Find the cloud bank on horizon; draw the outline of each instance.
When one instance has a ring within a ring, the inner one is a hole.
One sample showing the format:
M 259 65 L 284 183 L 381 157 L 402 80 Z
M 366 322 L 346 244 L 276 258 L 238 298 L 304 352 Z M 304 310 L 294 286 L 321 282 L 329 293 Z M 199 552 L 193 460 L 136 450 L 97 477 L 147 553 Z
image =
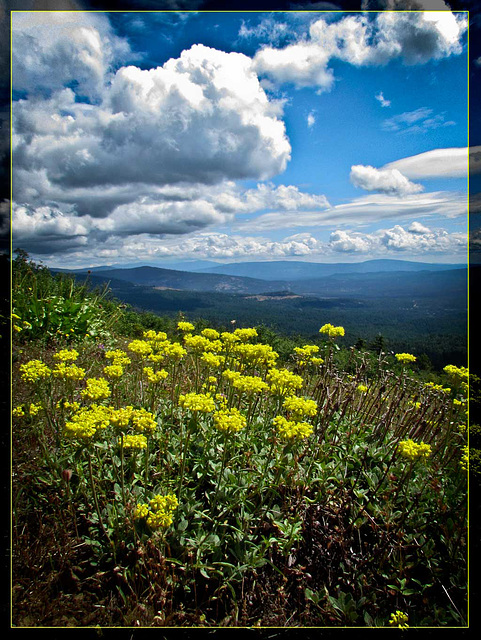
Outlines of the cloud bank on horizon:
M 358 260 L 381 257 L 465 262 L 467 249 L 467 13 L 446 11 L 423 11 L 412 13 L 191 13 L 108 14 L 83 12 L 12 12 L 12 62 L 13 244 L 52 266 L 90 266 L 108 263 L 159 263 L 174 259 L 202 258 L 223 261 L 296 258 L 317 261 Z

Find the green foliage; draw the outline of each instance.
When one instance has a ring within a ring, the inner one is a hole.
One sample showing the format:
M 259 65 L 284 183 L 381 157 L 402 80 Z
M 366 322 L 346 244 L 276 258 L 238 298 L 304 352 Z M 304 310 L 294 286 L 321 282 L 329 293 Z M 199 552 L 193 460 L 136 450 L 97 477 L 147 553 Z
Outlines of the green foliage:
M 17 256 L 12 265 L 12 289 L 13 297 L 12 320 L 13 331 L 25 340 L 40 339 L 50 343 L 53 339 L 74 342 L 87 338 L 107 337 L 119 314 L 117 309 L 112 309 L 112 303 L 106 304 L 107 289 L 90 291 L 87 282 L 82 285 L 77 284 L 73 277 L 60 274 L 54 277 L 46 267 L 40 266 L 29 260 L 25 252 L 17 249 Z

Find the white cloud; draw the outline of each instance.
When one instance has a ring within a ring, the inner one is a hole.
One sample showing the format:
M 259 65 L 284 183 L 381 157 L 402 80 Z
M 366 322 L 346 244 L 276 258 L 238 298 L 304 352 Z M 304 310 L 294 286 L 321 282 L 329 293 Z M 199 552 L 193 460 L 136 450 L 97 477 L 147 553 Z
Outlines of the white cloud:
M 423 225 L 419 222 L 415 221 L 408 227 L 408 231 L 412 233 L 419 234 L 427 234 L 431 232 L 431 230 L 427 227 Z
M 44 89 L 54 90 L 63 88 L 67 83 L 75 81 L 79 93 L 93 99 L 99 98 L 109 74 L 112 70 L 114 63 L 133 55 L 127 42 L 115 35 L 106 16 L 100 13 L 51 11 L 47 12 L 28 11 L 12 13 L 12 72 L 15 89 L 28 91 Z
M 413 111 L 401 113 L 385 120 L 382 124 L 382 128 L 387 131 L 400 134 L 413 133 L 419 133 L 423 134 L 427 132 L 442 127 L 453 126 L 457 123 L 451 120 L 446 120 L 445 113 L 434 114 L 432 108 L 422 107 Z
M 356 186 L 368 191 L 376 191 L 382 193 L 396 195 L 400 196 L 417 193 L 423 190 L 423 186 L 412 182 L 405 177 L 398 169 L 377 169 L 371 166 L 357 165 L 351 166 L 350 180 Z
M 311 23 L 308 34 L 302 39 L 281 49 L 266 45 L 255 54 L 254 63 L 257 72 L 278 84 L 289 82 L 298 87 L 315 86 L 320 91 L 330 91 L 334 81 L 333 71 L 328 66 L 329 62 L 336 58 L 356 66 L 383 65 L 397 58 L 407 64 L 420 64 L 462 53 L 462 37 L 469 26 L 465 14 L 456 14 L 446 11 L 420 12 L 386 12 L 372 14 L 349 15 L 333 22 L 322 18 Z
M 145 263 L 153 263 L 167 259 L 209 259 L 222 261 L 241 260 L 302 259 L 317 261 L 337 261 L 341 254 L 343 260 L 347 257 L 365 258 L 399 256 L 425 259 L 429 256 L 465 256 L 467 247 L 467 235 L 459 232 L 450 233 L 443 229 L 430 230 L 423 233 L 417 233 L 398 225 L 370 233 L 362 233 L 337 229 L 332 233 L 326 242 L 309 233 L 291 235 L 279 240 L 274 240 L 258 235 L 232 235 L 216 232 L 203 232 L 181 237 L 158 237 L 146 234 L 121 238 L 109 237 L 101 242 L 90 242 L 84 246 L 79 244 L 75 247 L 65 245 L 66 255 L 56 255 L 47 244 L 40 248 L 40 256 L 54 266 L 83 266 L 116 262 L 138 262 L 140 255 Z
M 379 101 L 382 107 L 388 107 L 391 105 L 391 101 L 386 99 L 384 96 L 382 91 L 375 95 L 375 99 Z
M 168 214 L 166 207 L 172 185 L 193 185 L 226 183 L 226 179 L 265 178 L 283 171 L 290 157 L 291 148 L 287 138 L 279 104 L 268 99 L 251 67 L 251 60 L 242 54 L 221 52 L 198 44 L 161 67 L 147 71 L 132 66 L 119 69 L 103 89 L 102 101 L 97 104 L 78 102 L 72 88 L 54 91 L 49 97 L 32 96 L 14 103 L 13 113 L 14 197 L 18 204 L 28 203 L 35 208 L 50 204 L 64 213 L 75 212 L 80 216 L 105 217 L 118 208 L 146 213 L 132 216 L 142 229 L 147 219 L 161 232 L 163 219 L 167 228 L 187 229 L 196 208 L 185 208 L 185 226 L 180 221 L 180 207 L 172 206 Z M 258 206 L 271 207 L 286 206 L 298 208 L 306 198 L 310 206 L 318 206 L 318 200 L 289 187 L 281 186 L 275 194 L 272 188 L 260 188 L 250 193 L 223 193 L 224 200 L 233 199 L 242 210 L 254 210 Z M 222 206 L 212 201 L 213 215 L 200 214 L 197 228 L 222 220 Z M 117 211 L 118 220 L 124 220 L 123 214 Z M 184 194 L 173 197 L 185 201 Z M 191 197 L 205 199 L 203 194 Z M 216 197 L 222 198 L 222 193 L 215 192 Z
M 403 173 L 407 178 L 416 179 L 438 178 L 441 177 L 446 178 L 451 177 L 455 178 L 467 176 L 468 158 L 468 148 L 453 148 L 437 149 L 405 158 L 387 164 L 382 168 L 385 170 L 396 169 Z M 473 148 L 470 153 L 474 151 Z
M 353 200 L 347 203 L 338 204 L 324 210 L 315 211 L 275 212 L 263 214 L 244 222 L 235 223 L 235 229 L 242 232 L 257 231 L 270 231 L 284 229 L 327 227 L 335 225 L 364 225 L 387 219 L 404 220 L 418 217 L 435 216 L 453 218 L 467 215 L 467 195 L 462 193 L 444 191 L 419 194 L 411 194 L 400 196 L 381 193 L 373 193 Z

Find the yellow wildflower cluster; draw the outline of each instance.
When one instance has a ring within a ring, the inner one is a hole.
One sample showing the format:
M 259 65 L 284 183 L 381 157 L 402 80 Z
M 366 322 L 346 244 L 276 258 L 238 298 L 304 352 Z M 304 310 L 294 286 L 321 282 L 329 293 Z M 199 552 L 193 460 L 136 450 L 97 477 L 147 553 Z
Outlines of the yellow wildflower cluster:
M 451 392 L 451 388 L 446 388 L 444 387 L 440 384 L 436 384 L 432 382 L 428 382 L 424 384 L 426 385 L 425 386 L 433 390 L 434 391 L 438 391 L 444 394 L 448 394 Z
M 82 368 L 74 364 L 67 365 L 63 360 L 62 362 L 58 363 L 52 371 L 53 377 L 58 378 L 72 380 L 80 380 L 84 378 L 86 374 L 85 369 Z
M 226 332 L 222 332 L 221 335 L 221 339 L 225 346 L 230 346 L 235 343 L 239 342 L 239 336 L 234 333 Z
M 326 334 L 331 338 L 345 335 L 345 331 L 343 327 L 341 326 L 333 326 L 332 324 L 328 323 L 324 325 L 319 329 L 320 334 L 321 333 L 325 333 Z
M 208 367 L 213 368 L 219 368 L 222 363 L 226 359 L 222 356 L 217 356 L 210 352 L 207 351 L 202 354 L 201 359 Z
M 315 345 L 305 345 L 302 347 L 295 347 L 294 350 L 299 359 L 299 365 L 304 366 L 309 364 L 320 365 L 325 361 L 320 357 L 314 357 L 314 353 L 315 354 L 319 352 L 319 346 Z
M 407 439 L 407 440 L 399 442 L 398 446 L 398 450 L 401 455 L 411 460 L 414 460 L 419 458 L 423 459 L 427 459 L 431 454 L 432 450 L 430 445 L 425 443 L 416 443 L 411 439 Z
M 110 350 L 105 353 L 105 357 L 110 360 L 112 360 L 112 364 L 115 365 L 122 366 L 131 364 L 131 360 L 128 356 L 127 353 L 119 349 L 114 350 Z
M 192 393 L 182 394 L 179 397 L 179 405 L 184 408 L 193 411 L 198 411 L 206 413 L 213 412 L 215 409 L 215 403 L 213 398 L 208 394 L 199 394 L 191 392 Z
M 99 400 L 108 398 L 112 394 L 108 384 L 108 381 L 103 378 L 89 378 L 86 382 L 86 388 L 80 392 L 84 398 L 92 400 Z
M 245 362 L 253 366 L 260 365 L 269 367 L 273 367 L 278 357 L 278 353 L 274 351 L 271 345 L 259 344 L 237 343 L 234 349 L 235 354 Z
M 162 345 L 167 339 L 167 334 L 161 331 L 157 332 L 154 330 L 148 330 L 143 333 L 144 340 L 147 340 L 154 350 Z
M 130 405 L 116 409 L 111 408 L 110 417 L 110 423 L 116 428 L 120 430 L 126 429 L 129 425 L 133 415 L 134 411 L 133 407 Z
M 228 375 L 224 376 L 231 380 L 233 386 L 242 393 L 252 394 L 261 393 L 269 389 L 269 385 L 257 376 L 247 376 L 237 372 L 226 370 L 223 375 L 228 372 Z
M 299 420 L 305 416 L 309 416 L 314 417 L 317 413 L 317 404 L 314 400 L 292 395 L 286 398 L 283 403 L 283 407 L 290 413 L 295 420 Z
M 162 346 L 162 350 L 165 356 L 169 358 L 174 361 L 179 361 L 186 355 L 186 351 L 179 343 L 166 341 Z
M 303 381 L 302 377 L 293 373 L 286 369 L 279 369 L 273 368 L 268 371 L 266 379 L 270 386 L 272 393 L 283 396 L 291 395 L 296 389 L 300 389 L 303 385 Z
M 164 496 L 157 494 L 148 503 L 138 504 L 134 512 L 134 519 L 145 519 L 148 526 L 152 529 L 166 528 L 172 524 L 173 520 L 173 513 L 178 506 L 178 501 L 175 495 L 171 494 Z
M 195 353 L 199 354 L 205 351 L 215 351 L 217 346 L 214 342 L 205 337 L 201 335 L 196 335 L 186 334 L 184 337 L 184 342 L 185 346 Z M 220 342 L 219 340 L 219 346 L 222 346 Z
M 137 435 L 124 435 L 123 437 L 119 437 L 119 445 L 123 445 L 124 448 L 131 449 L 143 449 L 147 447 L 147 439 L 144 435 L 141 434 Z
M 357 384 L 356 390 L 361 393 L 365 393 L 368 391 L 368 387 L 367 386 L 363 384 L 359 384 L 358 386 Z
M 154 371 L 152 367 L 143 367 L 143 371 L 147 378 L 150 384 L 154 384 L 158 383 L 164 380 L 168 377 L 168 372 L 163 369 L 157 370 L 159 371 Z
M 469 377 L 469 370 L 465 367 L 457 367 L 453 365 L 446 365 L 443 370 L 455 381 L 468 381 Z
M 218 340 L 220 337 L 220 333 L 214 329 L 208 328 L 207 328 L 201 331 L 202 335 L 210 340 Z
M 195 329 L 194 325 L 188 322 L 180 321 L 179 321 L 177 325 L 177 328 L 181 331 L 186 332 L 190 332 L 194 330 Z
M 398 609 L 395 613 L 392 613 L 389 622 L 389 626 L 395 626 L 401 628 L 407 628 L 410 626 L 407 624 L 408 620 L 408 615 Z
M 101 405 L 92 404 L 90 407 L 83 407 L 76 413 L 72 416 L 71 420 L 66 422 L 65 427 L 65 432 L 67 436 L 81 440 L 88 440 L 94 436 L 99 429 L 105 429 L 109 427 L 111 412 L 109 408 Z
M 229 433 L 234 433 L 240 430 L 246 426 L 246 419 L 237 408 L 229 408 L 231 409 L 220 410 L 214 413 L 214 425 L 221 431 Z
M 154 415 L 150 412 L 142 408 L 136 409 L 132 412 L 132 422 L 135 430 L 142 432 L 146 431 L 152 433 L 157 427 L 157 422 Z
M 282 439 L 288 440 L 303 439 L 309 436 L 313 431 L 313 427 L 309 424 L 305 422 L 290 421 L 282 416 L 277 416 L 273 419 L 273 423 Z
M 137 340 L 139 339 L 131 341 L 128 345 L 128 349 L 134 353 L 138 354 L 142 357 L 145 357 L 152 353 L 152 346 L 147 342 L 143 340 Z
M 124 371 L 123 367 L 119 364 L 114 364 L 106 366 L 105 366 L 103 370 L 104 374 L 109 378 L 113 379 L 117 379 L 121 377 L 124 373 Z
M 79 353 L 74 349 L 63 349 L 53 355 L 54 360 L 59 360 L 63 362 L 74 361 L 78 359 Z
M 238 328 L 232 333 L 242 342 L 246 342 L 251 339 L 258 336 L 258 334 L 255 328 Z
M 414 355 L 407 353 L 397 353 L 399 354 L 395 354 L 395 358 L 400 362 L 404 364 L 405 364 L 416 361 L 416 357 Z
M 32 416 L 36 416 L 43 408 L 42 403 L 31 403 L 28 407 L 27 412 L 28 410 L 28 415 Z M 26 407 L 19 405 L 12 410 L 12 415 L 16 417 L 22 417 L 26 415 L 25 412 Z
M 40 360 L 35 359 L 19 366 L 22 373 L 21 378 L 28 382 L 35 382 L 40 379 L 49 377 L 51 373 L 50 368 Z

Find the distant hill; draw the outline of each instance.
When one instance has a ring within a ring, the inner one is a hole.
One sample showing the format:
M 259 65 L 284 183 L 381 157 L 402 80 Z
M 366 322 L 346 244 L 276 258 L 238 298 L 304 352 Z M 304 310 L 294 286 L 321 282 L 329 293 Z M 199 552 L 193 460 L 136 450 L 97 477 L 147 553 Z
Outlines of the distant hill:
M 151 287 L 158 290 L 168 290 L 238 294 L 248 295 L 271 294 L 281 292 L 320 297 L 342 297 L 371 298 L 409 296 L 414 297 L 424 296 L 467 295 L 467 269 L 461 267 L 453 269 L 424 270 L 368 271 L 330 274 L 318 277 L 278 280 L 271 280 L 241 276 L 234 276 L 222 274 L 187 272 L 144 266 L 127 269 L 92 270 L 90 277 L 103 282 L 122 281 L 135 286 Z M 371 261 L 384 266 L 392 267 L 403 261 Z M 76 270 L 71 273 L 84 277 L 86 270 Z M 367 269 L 366 263 L 359 263 Z
M 169 289 L 185 291 L 249 294 L 257 294 L 288 289 L 288 283 L 280 281 L 267 281 L 253 278 L 216 274 L 179 271 L 154 267 L 143 266 L 132 268 L 121 269 L 109 268 L 104 271 L 99 268 L 90 271 L 96 278 L 104 281 L 115 280 L 121 280 L 137 285 L 163 289 Z M 69 272 L 83 277 L 88 273 L 86 269 L 72 270 Z M 52 271 L 60 271 L 53 268 Z
M 424 271 L 434 271 L 451 270 L 465 267 L 465 265 L 428 263 L 400 260 L 379 259 L 355 263 L 315 263 L 299 261 L 280 261 L 232 263 L 201 269 L 205 273 L 214 273 L 247 277 L 254 277 L 269 280 L 300 280 L 324 277 L 336 274 L 405 271 L 411 272 Z

